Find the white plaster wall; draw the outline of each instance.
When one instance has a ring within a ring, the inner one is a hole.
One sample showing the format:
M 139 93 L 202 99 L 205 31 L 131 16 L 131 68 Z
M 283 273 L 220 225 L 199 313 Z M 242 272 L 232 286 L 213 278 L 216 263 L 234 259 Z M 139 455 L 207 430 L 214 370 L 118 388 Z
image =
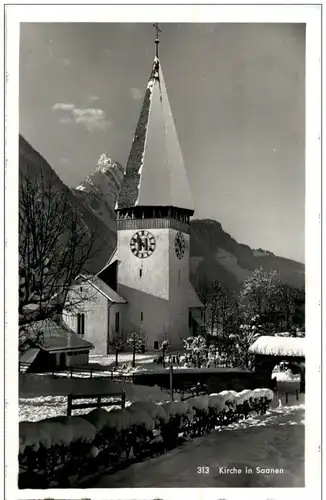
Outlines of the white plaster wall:
M 106 354 L 107 352 L 108 315 L 108 300 L 99 292 L 98 292 L 90 285 L 82 284 L 83 289 L 82 294 L 86 296 L 86 300 L 78 305 L 78 311 L 85 314 L 85 333 L 83 337 L 86 340 L 94 344 L 93 354 Z M 77 333 L 77 310 L 72 313 L 64 311 L 64 318 L 70 328 Z M 77 284 L 69 294 L 68 299 L 76 297 L 79 286 Z
M 156 237 L 156 249 L 150 257 L 143 259 L 138 258 L 130 251 L 130 239 L 137 230 L 118 230 L 118 292 L 128 300 L 123 317 L 123 329 L 127 335 L 133 330 L 142 331 L 147 338 L 148 349 L 153 349 L 155 340 L 161 340 L 164 335 L 168 336 L 174 347 L 179 348 L 181 344 L 180 337 L 185 337 L 189 335 L 188 320 L 188 314 L 189 310 L 187 296 L 187 289 L 189 285 L 189 235 L 183 233 L 186 244 L 185 253 L 183 259 L 178 259 L 175 252 L 175 237 L 178 231 L 166 228 L 167 229 L 148 229 Z M 143 312 L 143 321 L 141 324 L 141 312 Z M 141 267 L 142 277 L 138 274 Z
M 67 366 L 80 366 L 85 365 L 88 363 L 89 357 L 88 353 L 84 352 L 86 353 L 76 354 L 78 355 L 68 356 L 68 354 L 66 358 L 67 362 Z
M 165 300 L 169 299 L 169 230 L 167 227 L 166 229 L 149 229 L 148 231 L 155 236 L 156 242 L 156 246 L 155 250 L 151 256 L 143 259 L 138 258 L 131 252 L 130 245 L 131 237 L 135 234 L 136 230 L 122 230 L 118 231 L 118 249 L 117 258 L 119 259 L 118 274 L 118 281 L 119 285 L 126 286 Z M 139 270 L 142 269 L 142 277 L 140 277 Z M 128 297 L 124 297 L 128 300 Z
M 119 334 L 121 335 L 123 332 L 123 318 L 125 314 L 126 310 L 126 304 L 112 304 L 111 306 L 109 302 L 108 308 L 109 306 L 108 312 L 109 310 L 109 342 L 111 342 L 113 338 L 117 335 L 116 330 L 116 313 L 119 312 L 120 318 L 120 323 Z M 113 353 L 112 347 L 109 347 L 109 351 Z
M 122 326 L 123 334 L 127 336 L 134 331 L 140 332 L 146 337 L 148 349 L 153 349 L 154 345 L 154 340 L 159 340 L 169 331 L 170 325 L 169 304 L 167 300 L 162 299 L 143 293 L 138 290 L 123 286 L 121 286 L 121 293 L 128 301 L 122 315 Z M 143 320 L 141 323 L 141 312 L 143 312 Z

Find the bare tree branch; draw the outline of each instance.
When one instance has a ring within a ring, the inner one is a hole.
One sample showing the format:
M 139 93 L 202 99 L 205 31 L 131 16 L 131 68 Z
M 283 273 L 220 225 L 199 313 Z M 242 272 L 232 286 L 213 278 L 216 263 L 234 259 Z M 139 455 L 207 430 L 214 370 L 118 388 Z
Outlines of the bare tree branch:
M 19 280 L 19 323 L 20 329 L 37 321 L 55 317 L 62 312 L 68 293 L 75 278 L 86 270 L 87 263 L 96 255 L 100 248 L 98 237 L 95 233 L 87 227 L 82 217 L 64 193 L 58 189 L 54 180 L 47 180 L 41 173 L 32 179 L 20 175 L 19 222 Z M 77 309 L 85 301 L 86 297 L 76 292 L 74 301 L 68 305 L 69 310 Z

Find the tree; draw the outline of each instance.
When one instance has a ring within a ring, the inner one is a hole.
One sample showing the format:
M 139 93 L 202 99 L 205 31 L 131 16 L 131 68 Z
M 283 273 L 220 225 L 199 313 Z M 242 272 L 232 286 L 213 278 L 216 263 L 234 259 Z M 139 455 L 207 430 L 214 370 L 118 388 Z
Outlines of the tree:
M 253 317 L 258 318 L 264 332 L 269 335 L 274 334 L 279 330 L 282 323 L 282 285 L 277 272 L 275 270 L 265 271 L 262 267 L 254 270 L 251 274 L 245 281 L 242 288 L 240 298 L 243 309 L 245 323 L 250 322 Z
M 217 329 L 218 331 L 219 319 L 219 306 L 225 292 L 225 288 L 216 281 L 212 281 L 209 286 L 206 297 L 208 313 L 210 322 L 210 331 L 213 336 Z
M 116 358 L 115 361 L 115 365 L 117 368 L 118 364 L 118 358 L 119 352 L 121 352 L 125 344 L 125 340 L 122 336 L 117 334 L 112 339 L 112 345 L 114 349 Z
M 241 322 L 239 319 L 239 301 L 237 296 L 230 290 L 218 282 L 215 281 L 210 284 L 208 291 L 207 298 L 208 305 L 207 309 L 210 317 L 210 331 L 212 336 L 211 340 L 216 344 L 217 344 L 220 351 L 228 352 L 230 347 L 230 335 L 237 331 Z
M 206 320 L 207 310 L 209 303 L 210 292 L 210 288 L 206 281 L 200 281 L 198 285 L 198 292 L 199 298 L 202 303 L 204 307 L 204 321 L 206 325 Z
M 284 330 L 288 331 L 291 334 L 295 334 L 296 330 L 304 327 L 305 321 L 305 291 L 294 287 L 285 282 L 282 286 L 281 294 L 283 317 Z
M 87 264 L 96 254 L 99 249 L 97 242 L 96 235 L 89 230 L 83 220 L 80 213 L 75 209 L 67 194 L 63 193 L 52 179 L 46 180 L 41 173 L 31 179 L 20 175 L 19 198 L 19 325 L 20 336 L 23 340 L 29 325 L 37 321 L 48 319 L 56 320 L 60 317 L 64 307 L 70 311 L 78 311 L 87 298 L 82 292 L 74 294 L 74 298 L 66 305 L 67 295 L 75 278 L 86 270 Z
M 132 362 L 132 366 L 135 367 L 136 365 L 136 352 L 142 352 L 144 349 L 145 351 L 146 341 L 143 335 L 137 332 L 132 332 L 127 340 L 127 344 L 132 348 L 133 357 Z

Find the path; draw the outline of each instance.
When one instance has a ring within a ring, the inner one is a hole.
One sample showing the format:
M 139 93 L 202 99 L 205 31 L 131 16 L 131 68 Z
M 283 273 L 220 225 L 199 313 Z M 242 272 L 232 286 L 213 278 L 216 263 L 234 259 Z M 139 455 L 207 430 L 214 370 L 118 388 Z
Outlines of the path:
M 271 410 L 266 416 L 253 418 L 240 424 L 234 424 L 233 428 L 215 432 L 193 440 L 182 446 L 164 455 L 134 465 L 113 475 L 102 476 L 92 487 L 98 488 L 163 487 L 296 487 L 304 487 L 304 410 L 303 405 Z M 265 468 L 283 469 L 283 473 L 256 473 L 256 467 Z M 226 473 L 220 467 L 242 469 L 242 474 Z M 201 474 L 197 472 L 198 467 L 209 467 L 209 474 Z M 252 469 L 252 473 L 246 473 L 246 467 Z

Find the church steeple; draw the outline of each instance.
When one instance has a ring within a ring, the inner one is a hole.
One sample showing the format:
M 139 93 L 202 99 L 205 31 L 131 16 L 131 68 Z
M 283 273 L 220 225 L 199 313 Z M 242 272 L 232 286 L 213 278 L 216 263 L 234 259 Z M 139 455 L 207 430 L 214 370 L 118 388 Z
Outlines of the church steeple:
M 118 215 L 135 208 L 136 213 L 141 206 L 150 214 L 150 209 L 154 210 L 160 208 L 162 213 L 168 213 L 168 209 L 175 209 L 188 219 L 194 212 L 193 203 L 181 150 L 168 98 L 158 51 L 159 45 L 159 34 L 161 30 L 157 23 L 153 25 L 156 29 L 155 50 L 155 56 L 143 103 L 133 141 L 116 207 Z

